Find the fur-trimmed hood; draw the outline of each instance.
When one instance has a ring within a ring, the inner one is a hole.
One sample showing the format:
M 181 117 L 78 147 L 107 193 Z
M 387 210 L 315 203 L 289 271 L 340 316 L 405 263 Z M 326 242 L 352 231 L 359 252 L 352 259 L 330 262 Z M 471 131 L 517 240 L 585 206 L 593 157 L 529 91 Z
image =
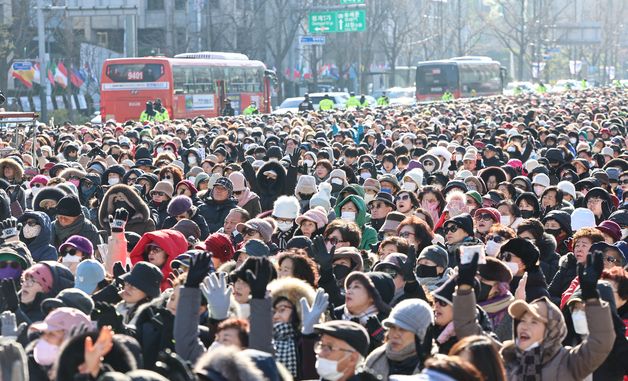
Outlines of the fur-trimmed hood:
M 295 312 L 299 318 L 300 321 L 302 314 L 300 299 L 304 297 L 310 306 L 313 304 L 317 292 L 306 281 L 293 277 L 287 277 L 274 280 L 268 284 L 267 288 L 270 292 L 273 304 L 280 298 L 286 298 L 295 308 Z
M 79 180 L 85 177 L 87 173 L 84 171 L 80 169 L 76 168 L 66 168 L 60 172 L 58 176 L 66 180 L 69 180 L 71 176 L 72 177 L 77 177 Z
M 208 351 L 198 359 L 194 368 L 194 373 L 203 376 L 207 379 L 217 380 L 221 377 L 226 380 L 235 381 L 261 381 L 265 379 L 263 372 L 256 366 L 252 359 L 239 349 L 233 346 L 229 346 L 215 350 Z
M 13 168 L 15 173 L 14 178 L 14 183 L 21 183 L 23 180 L 24 170 L 22 166 L 15 160 L 11 158 L 0 159 L 0 178 L 4 178 L 4 168 L 7 167 Z
M 135 209 L 135 213 L 129 217 L 128 223 L 142 223 L 151 218 L 149 207 L 135 191 L 130 186 L 123 184 L 118 184 L 109 188 L 105 194 L 99 208 L 98 217 L 100 225 L 107 230 L 109 230 L 109 215 L 113 215 L 115 211 L 113 205 L 114 200 L 123 199 Z
M 287 173 L 283 166 L 278 162 L 270 161 L 263 165 L 258 171 L 256 176 L 258 185 L 263 194 L 279 194 L 285 185 Z M 267 171 L 274 171 L 277 175 L 276 181 L 269 180 L 263 173 Z

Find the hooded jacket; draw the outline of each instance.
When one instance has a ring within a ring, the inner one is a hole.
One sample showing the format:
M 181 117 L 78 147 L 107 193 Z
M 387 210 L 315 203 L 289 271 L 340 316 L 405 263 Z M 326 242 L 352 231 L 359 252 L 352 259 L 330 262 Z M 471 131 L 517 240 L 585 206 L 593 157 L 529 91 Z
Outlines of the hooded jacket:
M 535 241 L 540 253 L 539 260 L 541 269 L 544 275 L 546 280 L 551 280 L 558 270 L 560 257 L 556 251 L 557 245 L 556 239 L 551 235 L 547 233 L 543 233 L 542 237 Z
M 25 243 L 29 250 L 34 261 L 38 262 L 46 260 L 55 261 L 58 259 L 58 253 L 55 247 L 50 244 L 52 236 L 52 226 L 49 216 L 42 212 L 32 211 L 26 211 L 18 220 L 19 223 L 25 224 L 28 219 L 34 219 L 41 227 L 41 232 L 36 237 L 29 239 L 24 238 L 22 230 L 20 233 L 20 240 Z
M 605 302 L 598 302 L 586 305 L 585 312 L 590 333 L 586 340 L 574 347 L 565 347 L 561 344 L 567 334 L 567 328 L 562 314 L 558 307 L 545 297 L 544 302 L 547 306 L 548 320 L 545 337 L 541 344 L 541 365 L 540 378 L 543 380 L 580 381 L 590 374 L 602 364 L 608 355 L 612 348 L 615 338 L 609 305 Z M 505 341 L 501 352 L 509 380 L 519 380 L 518 368 L 522 365 L 522 352 L 517 348 L 514 340 Z M 519 320 L 513 319 L 513 331 L 516 335 Z
M 23 179 L 24 173 L 24 169 L 14 160 L 10 158 L 0 159 L 0 178 L 3 178 L 11 184 L 21 185 Z M 4 168 L 6 167 L 13 168 L 14 172 L 14 177 L 12 181 L 4 177 Z
M 362 232 L 362 237 L 359 249 L 364 250 L 369 249 L 371 245 L 377 243 L 378 240 L 377 235 L 377 231 L 373 228 L 366 225 L 367 219 L 367 211 L 365 202 L 361 197 L 354 195 L 349 195 L 348 197 L 342 200 L 336 205 L 334 209 L 337 216 L 341 215 L 342 206 L 351 201 L 356 207 L 358 211 L 355 217 L 355 222 L 360 228 Z
M 133 265 L 141 261 L 147 261 L 146 249 L 149 244 L 154 242 L 156 244 L 166 252 L 167 256 L 165 264 L 160 267 L 163 274 L 163 278 L 161 284 L 161 291 L 171 287 L 168 278 L 172 271 L 171 264 L 172 260 L 189 249 L 188 248 L 188 243 L 183 234 L 177 231 L 169 229 L 165 229 L 146 233 L 142 237 L 133 249 L 129 255 L 130 260 Z
M 98 213 L 98 221 L 100 226 L 107 231 L 108 236 L 111 232 L 111 228 L 109 224 L 109 215 L 114 215 L 116 208 L 113 202 L 123 201 L 134 210 L 128 210 L 132 213 L 129 217 L 124 230 L 133 232 L 142 235 L 147 232 L 154 231 L 156 228 L 155 223 L 152 219 L 149 207 L 133 189 L 126 185 L 122 184 L 118 184 L 109 188 L 103 198 Z
M 287 172 L 279 162 L 270 161 L 264 164 L 256 174 L 250 162 L 244 161 L 242 165 L 243 172 L 247 181 L 250 185 L 250 189 L 260 197 L 261 210 L 272 210 L 274 202 L 280 195 L 293 195 L 296 186 L 297 168 L 290 166 Z M 274 171 L 277 175 L 276 180 L 270 180 L 263 174 L 268 171 Z

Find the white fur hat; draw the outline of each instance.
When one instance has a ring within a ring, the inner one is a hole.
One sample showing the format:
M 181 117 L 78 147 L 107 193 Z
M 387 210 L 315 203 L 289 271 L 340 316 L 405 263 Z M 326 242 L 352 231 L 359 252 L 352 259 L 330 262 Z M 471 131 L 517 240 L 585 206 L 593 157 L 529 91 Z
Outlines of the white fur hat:
M 272 215 L 273 217 L 289 219 L 296 219 L 298 215 L 300 210 L 300 206 L 299 202 L 297 198 L 293 196 L 280 196 L 274 203 Z

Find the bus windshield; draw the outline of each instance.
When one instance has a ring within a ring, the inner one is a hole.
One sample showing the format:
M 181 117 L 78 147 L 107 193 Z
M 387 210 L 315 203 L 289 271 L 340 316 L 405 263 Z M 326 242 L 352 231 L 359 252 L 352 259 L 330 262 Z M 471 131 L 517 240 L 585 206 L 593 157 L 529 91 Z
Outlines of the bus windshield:
M 141 63 L 135 63 L 133 64 L 109 64 L 107 67 L 106 76 L 113 82 L 152 82 L 158 80 L 164 73 L 164 64 L 150 63 L 145 64 Z
M 430 65 L 420 66 L 417 68 L 416 83 L 418 93 L 423 94 L 442 93 L 447 90 L 452 91 L 458 88 L 458 77 L 456 67 L 455 65 L 447 65 L 439 64 L 437 65 Z

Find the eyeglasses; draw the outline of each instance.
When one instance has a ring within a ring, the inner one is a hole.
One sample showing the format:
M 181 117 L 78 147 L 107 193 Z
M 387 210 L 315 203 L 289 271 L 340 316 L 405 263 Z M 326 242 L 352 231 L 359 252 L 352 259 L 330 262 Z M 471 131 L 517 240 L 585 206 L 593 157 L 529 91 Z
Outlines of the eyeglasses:
M 369 207 L 370 210 L 382 208 L 384 207 L 384 203 L 372 203 Z
M 406 231 L 407 232 L 403 232 L 399 233 L 399 235 L 401 238 L 405 238 L 406 239 L 411 236 L 415 236 L 416 235 L 415 233 Z
M 315 353 L 318 354 L 325 352 L 329 352 L 340 351 L 348 353 L 354 353 L 357 351 L 337 347 L 331 346 L 333 345 L 324 344 L 319 341 L 315 344 L 314 349 Z
M 157 191 L 152 191 L 152 195 L 155 196 L 164 196 L 166 195 L 165 192 Z
M 505 262 L 510 262 L 512 258 L 513 254 L 509 252 L 504 252 L 499 259 Z
M 410 200 L 411 198 L 409 194 L 403 194 L 398 196 L 397 195 L 396 201 L 401 201 Z
M 590 198 L 587 202 L 587 204 L 592 203 L 598 203 L 602 202 L 602 199 L 597 197 L 594 197 Z
M 628 178 L 622 180 L 621 181 L 620 179 L 619 184 L 624 185 L 628 185 Z
M 236 196 L 240 196 L 244 191 L 233 191 L 233 195 Z
M 293 219 L 286 218 L 282 218 L 276 217 L 273 216 L 273 217 L 277 223 L 289 223 L 293 222 Z
M 18 269 L 20 266 L 19 262 L 13 261 L 3 260 L 5 261 L 0 261 L 0 269 L 4 269 L 8 267 L 12 268 L 13 269 Z
M 448 303 L 440 299 L 435 298 L 434 300 L 436 304 L 437 304 L 442 307 L 444 307 L 448 306 Z
M 253 236 L 258 233 L 256 230 L 250 229 L 246 229 L 242 231 L 242 234 L 249 237 Z
M 476 219 L 480 221 L 489 221 L 493 220 L 493 218 L 490 214 L 486 213 L 484 213 L 476 215 Z
M 497 235 L 489 235 L 487 238 L 487 240 L 491 240 L 497 243 L 501 243 L 501 242 L 505 241 L 505 238 L 501 236 Z
M 445 226 L 443 230 L 444 230 L 445 233 L 450 233 L 448 232 L 454 233 L 459 229 L 457 225 L 448 225 L 450 226 Z
M 127 183 L 132 184 L 136 182 L 137 178 L 138 177 L 128 177 L 127 179 Z
M 25 276 L 22 282 L 22 286 L 32 286 L 36 284 L 36 283 L 35 279 L 31 276 L 27 276 L 26 278 Z

